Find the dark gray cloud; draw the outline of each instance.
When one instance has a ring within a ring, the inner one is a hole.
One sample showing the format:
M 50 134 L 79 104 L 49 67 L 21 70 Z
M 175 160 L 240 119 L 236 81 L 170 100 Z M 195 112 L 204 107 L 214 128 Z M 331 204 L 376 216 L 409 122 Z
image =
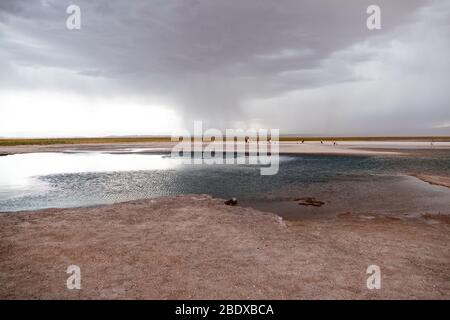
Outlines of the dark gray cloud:
M 224 127 L 239 123 L 249 125 L 255 119 L 267 126 L 279 127 L 286 132 L 320 132 L 326 130 L 330 133 L 408 133 L 415 130 L 434 133 L 433 125 L 442 129 L 450 119 L 448 85 L 449 64 L 445 60 L 449 53 L 449 6 L 447 1 L 389 0 L 375 1 L 382 8 L 382 30 L 370 31 L 366 28 L 366 9 L 373 1 L 360 0 L 344 1 L 320 0 L 246 0 L 240 1 L 218 0 L 86 1 L 48 1 L 0 0 L 0 69 L 0 87 L 4 90 L 40 90 L 73 93 L 95 98 L 134 97 L 144 104 L 156 97 L 169 102 L 185 120 L 202 119 L 212 126 Z M 80 5 L 82 14 L 82 30 L 70 31 L 65 28 L 66 8 L 72 3 Z M 421 87 L 428 98 L 420 99 L 417 92 Z M 422 39 L 429 34 L 433 39 Z M 415 50 L 409 53 L 401 50 Z

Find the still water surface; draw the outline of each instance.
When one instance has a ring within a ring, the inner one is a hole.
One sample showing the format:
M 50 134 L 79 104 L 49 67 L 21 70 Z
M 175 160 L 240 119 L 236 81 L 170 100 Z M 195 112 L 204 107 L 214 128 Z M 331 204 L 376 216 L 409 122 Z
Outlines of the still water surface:
M 432 186 L 406 174 L 421 173 L 450 175 L 450 153 L 447 149 L 417 153 L 413 156 L 376 157 L 324 156 L 307 155 L 281 156 L 279 173 L 273 176 L 260 176 L 260 166 L 240 165 L 183 165 L 180 160 L 161 154 L 129 153 L 113 154 L 105 152 L 42 153 L 9 155 L 0 157 L 0 212 L 30 210 L 54 207 L 71 207 L 103 204 L 161 196 L 197 193 L 204 193 L 223 198 L 237 197 L 241 203 L 274 212 L 289 218 L 304 214 L 348 212 L 418 213 L 431 212 L 450 212 L 450 188 Z M 292 199 L 298 197 L 315 197 L 326 202 L 325 206 L 319 209 L 298 206 Z

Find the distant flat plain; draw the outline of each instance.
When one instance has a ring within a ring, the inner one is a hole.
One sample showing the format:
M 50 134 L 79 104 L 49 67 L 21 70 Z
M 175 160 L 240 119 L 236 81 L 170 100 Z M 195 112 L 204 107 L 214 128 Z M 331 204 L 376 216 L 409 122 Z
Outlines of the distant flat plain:
M 33 145 L 71 144 L 102 143 L 135 143 L 158 142 L 170 142 L 172 137 L 166 136 L 153 136 L 151 137 L 94 137 L 60 138 L 0 138 L 0 146 Z M 316 136 L 318 137 L 304 136 L 280 136 L 280 141 L 333 141 L 415 141 L 428 142 L 432 141 L 437 142 L 450 142 L 450 136 L 376 136 L 344 137 Z
M 292 153 L 297 154 L 338 154 L 351 155 L 400 154 L 402 150 L 411 149 L 450 148 L 450 137 L 355 137 L 279 137 L 279 153 L 284 154 Z M 63 152 L 67 150 L 114 150 L 130 148 L 148 149 L 144 152 L 163 152 L 168 153 L 177 142 L 172 141 L 169 136 L 159 137 L 117 137 L 95 138 L 66 138 L 44 139 L 0 139 L 0 155 L 39 152 Z M 206 146 L 211 142 L 203 141 Z

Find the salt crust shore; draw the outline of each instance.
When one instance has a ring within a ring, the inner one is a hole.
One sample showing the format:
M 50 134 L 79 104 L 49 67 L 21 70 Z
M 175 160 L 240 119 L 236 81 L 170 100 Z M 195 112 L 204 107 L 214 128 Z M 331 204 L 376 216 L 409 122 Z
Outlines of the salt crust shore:
M 420 218 L 409 218 L 402 216 L 377 216 L 342 214 L 330 219 L 308 219 L 296 221 L 284 221 L 278 216 L 249 208 L 225 206 L 222 200 L 203 195 L 183 196 L 143 200 L 96 207 L 64 209 L 47 209 L 43 211 L 0 214 L 0 298 L 7 299 L 120 299 L 242 299 L 381 299 L 450 298 L 450 220 L 448 215 L 425 215 Z M 66 289 L 67 267 L 73 264 L 80 266 L 82 275 L 81 290 Z M 372 264 L 380 265 L 382 276 L 381 290 L 368 290 L 366 268 Z
M 450 188 L 450 177 L 442 176 L 431 175 L 417 174 L 413 174 L 411 175 L 421 180 L 429 183 L 429 184 L 447 187 Z
M 319 142 L 307 142 L 303 144 L 292 142 L 282 142 L 278 144 L 280 154 L 326 154 L 349 155 L 392 155 L 401 154 L 401 149 L 425 149 L 430 148 L 429 144 L 421 142 L 393 142 L 377 143 L 360 141 L 356 142 L 338 142 L 337 146 L 328 141 L 323 144 Z M 167 142 L 149 142 L 147 143 L 103 143 L 81 144 L 43 145 L 0 146 L 0 154 L 5 155 L 11 154 L 41 152 L 91 151 L 131 152 L 170 152 L 172 148 L 177 143 Z M 450 143 L 441 142 L 433 144 L 435 149 L 450 149 Z
M 418 141 L 417 142 L 405 141 L 379 141 L 375 142 L 369 141 L 348 141 L 338 142 L 336 146 L 327 140 L 323 145 L 319 142 L 305 142 L 304 144 L 296 142 L 283 142 L 279 143 L 279 152 L 282 154 L 288 153 L 309 154 L 327 154 L 358 155 L 374 155 L 401 154 L 403 150 L 414 149 L 450 149 L 450 142 L 435 142 L 431 148 L 431 143 Z M 149 152 L 169 152 L 176 143 L 170 142 L 153 142 L 141 143 L 100 143 L 78 144 L 42 145 L 0 146 L 0 155 L 4 155 L 22 153 L 45 152 L 60 152 L 78 150 L 84 151 L 91 150 L 99 151 L 104 150 L 109 151 L 129 149 L 129 150 L 138 149 Z

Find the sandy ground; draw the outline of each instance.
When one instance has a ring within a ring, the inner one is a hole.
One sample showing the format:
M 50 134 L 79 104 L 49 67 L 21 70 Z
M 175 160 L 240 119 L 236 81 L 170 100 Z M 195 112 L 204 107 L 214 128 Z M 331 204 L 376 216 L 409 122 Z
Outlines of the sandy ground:
M 432 146 L 429 142 L 397 141 L 353 141 L 337 142 L 337 146 L 330 142 L 326 141 L 322 144 L 319 142 L 307 142 L 303 143 L 293 142 L 284 142 L 278 143 L 280 153 L 315 154 L 332 154 L 355 155 L 372 155 L 401 154 L 401 150 L 412 149 L 450 149 L 450 142 L 434 142 Z M 170 152 L 173 147 L 177 143 L 167 142 L 154 142 L 138 143 L 96 143 L 82 144 L 40 145 L 0 146 L 0 155 L 23 153 L 42 152 L 86 151 L 92 150 L 99 151 L 121 151 L 126 150 L 134 152 Z M 209 143 L 204 143 L 205 147 Z
M 436 185 L 448 187 L 450 188 L 450 177 L 442 176 L 429 175 L 425 175 L 421 174 L 422 175 L 415 174 L 411 175 L 423 181 L 424 181 L 429 183 L 433 185 Z
M 157 299 L 178 298 L 249 299 L 319 299 L 330 298 L 345 299 L 450 298 L 450 218 L 443 215 L 426 215 L 420 218 L 359 216 L 345 214 L 329 219 L 309 219 L 292 222 L 283 220 L 275 215 L 248 208 L 225 206 L 222 200 L 198 195 L 136 201 L 97 207 L 70 209 L 57 209 L 0 215 L 0 298 L 101 299 L 131 298 Z M 381 290 L 369 290 L 366 286 L 368 265 L 377 264 L 381 269 Z M 67 267 L 74 264 L 81 268 L 81 290 L 66 289 Z
M 83 144 L 57 145 L 36 145 L 14 146 L 0 146 L 0 155 L 41 152 L 56 152 L 91 151 L 118 152 L 161 153 L 169 153 L 176 144 L 169 142 L 150 142 L 146 143 L 129 143 L 123 144 L 119 143 Z M 297 143 L 283 142 L 278 145 L 280 154 L 329 154 L 352 155 L 374 155 L 399 154 L 399 151 L 391 150 L 370 150 L 370 148 L 362 148 L 359 144 L 357 149 L 350 145 L 342 145 L 333 146 L 332 144 L 308 143 L 301 144 Z M 205 147 L 209 144 L 205 143 Z

